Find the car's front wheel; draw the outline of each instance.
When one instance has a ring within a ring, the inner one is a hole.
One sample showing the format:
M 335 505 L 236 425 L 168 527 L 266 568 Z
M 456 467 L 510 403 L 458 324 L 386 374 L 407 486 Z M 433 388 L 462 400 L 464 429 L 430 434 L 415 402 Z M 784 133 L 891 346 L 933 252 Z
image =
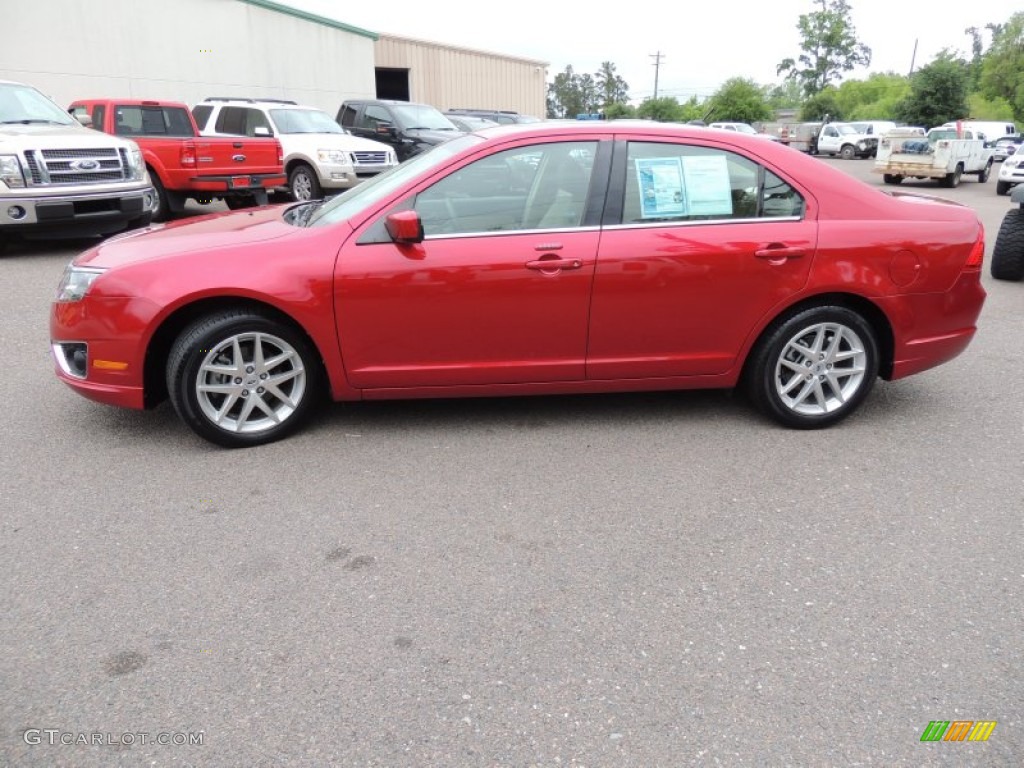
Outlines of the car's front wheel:
M 320 362 L 314 347 L 301 332 L 272 318 L 245 310 L 229 310 L 207 316 L 187 327 L 176 340 L 168 358 L 166 373 L 168 391 L 175 409 L 186 424 L 203 438 L 226 447 L 243 447 L 263 444 L 282 438 L 297 428 L 316 404 L 321 380 Z
M 861 315 L 847 308 L 838 306 L 823 306 L 802 310 L 781 321 L 767 331 L 755 349 L 747 369 L 747 387 L 752 400 L 764 413 L 785 426 L 801 429 L 813 429 L 831 425 L 847 417 L 858 407 L 873 387 L 879 364 L 878 346 L 873 329 Z
M 289 175 L 289 191 L 295 201 L 300 202 L 321 198 L 323 194 L 317 175 L 311 167 L 305 164 L 299 164 L 293 168 Z
M 1024 209 L 1016 208 L 1008 211 L 1004 218 L 997 236 L 993 250 L 991 266 L 991 273 L 994 278 L 1002 280 L 1019 281 L 1024 279 Z
M 978 183 L 986 183 L 989 179 L 993 163 L 993 159 L 990 159 L 983 169 L 978 174 Z
M 841 159 L 846 160 L 850 160 L 855 158 L 857 153 L 855 147 L 851 145 L 844 145 L 841 149 L 839 155 Z

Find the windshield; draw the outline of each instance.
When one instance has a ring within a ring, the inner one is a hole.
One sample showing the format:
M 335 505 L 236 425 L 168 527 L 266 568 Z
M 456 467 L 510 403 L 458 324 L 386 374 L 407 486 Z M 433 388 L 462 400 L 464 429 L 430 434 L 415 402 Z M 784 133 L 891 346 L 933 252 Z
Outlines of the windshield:
M 457 131 L 456 127 L 438 110 L 430 106 L 409 104 L 392 107 L 402 128 L 409 130 L 419 129 L 434 130 L 444 130 Z
M 294 109 L 273 109 L 269 112 L 280 134 L 323 133 L 340 134 L 345 132 L 328 114 L 318 110 Z
M 852 125 L 846 124 L 839 124 L 835 126 L 840 134 L 843 135 L 857 134 L 859 132 L 857 128 Z
M 35 89 L 27 86 L 10 83 L 0 83 L 0 124 L 22 123 L 27 124 L 34 123 L 68 125 L 78 125 L 77 121 L 66 112 Z
M 385 198 L 414 178 L 440 165 L 467 148 L 483 141 L 481 137 L 471 134 L 464 134 L 457 138 L 439 145 L 408 160 L 390 170 L 373 177 L 335 197 L 321 207 L 310 220 L 309 226 L 327 226 L 350 218 Z

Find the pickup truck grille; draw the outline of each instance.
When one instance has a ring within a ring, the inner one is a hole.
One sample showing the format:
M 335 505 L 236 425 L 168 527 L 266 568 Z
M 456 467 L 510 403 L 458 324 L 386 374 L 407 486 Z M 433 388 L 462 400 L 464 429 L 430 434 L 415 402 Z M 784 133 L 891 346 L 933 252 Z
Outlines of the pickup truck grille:
M 126 153 L 116 148 L 98 148 L 96 149 L 75 149 L 61 150 L 57 149 L 29 150 L 25 152 L 26 163 L 29 170 L 32 186 L 84 184 L 126 180 L 129 174 Z
M 383 151 L 363 151 L 352 153 L 355 164 L 359 165 L 384 164 L 387 162 L 387 153 Z

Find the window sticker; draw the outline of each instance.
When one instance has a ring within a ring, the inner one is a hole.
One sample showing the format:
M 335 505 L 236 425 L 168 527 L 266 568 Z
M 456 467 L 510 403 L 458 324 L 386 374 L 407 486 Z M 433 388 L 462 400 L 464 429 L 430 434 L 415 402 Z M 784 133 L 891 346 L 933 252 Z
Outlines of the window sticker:
M 683 174 L 685 181 L 685 194 L 688 199 L 688 214 L 698 216 L 732 215 L 733 209 L 730 176 L 725 154 L 702 156 L 688 156 L 683 158 Z
M 686 195 L 683 183 L 683 171 L 679 157 L 666 158 L 638 158 L 634 160 L 639 188 L 641 207 L 641 217 L 645 219 L 683 216 L 688 214 Z

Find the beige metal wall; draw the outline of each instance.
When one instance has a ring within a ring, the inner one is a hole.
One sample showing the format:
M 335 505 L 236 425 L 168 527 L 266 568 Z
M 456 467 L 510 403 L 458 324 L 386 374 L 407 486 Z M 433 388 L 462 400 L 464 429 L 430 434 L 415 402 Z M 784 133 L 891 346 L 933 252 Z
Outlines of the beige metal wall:
M 210 95 L 287 98 L 322 108 L 334 117 L 343 99 L 375 96 L 373 36 L 362 35 L 237 0 L 0 0 L 0 6 L 9 4 L 13 13 L 0 12 L 0 78 L 32 84 L 63 106 L 78 98 L 155 98 L 195 103 Z
M 409 69 L 410 100 L 430 104 L 442 110 L 454 108 L 470 108 L 512 110 L 542 118 L 546 115 L 546 74 L 547 62 L 449 46 L 438 43 L 382 34 L 375 45 L 375 63 L 378 68 Z

